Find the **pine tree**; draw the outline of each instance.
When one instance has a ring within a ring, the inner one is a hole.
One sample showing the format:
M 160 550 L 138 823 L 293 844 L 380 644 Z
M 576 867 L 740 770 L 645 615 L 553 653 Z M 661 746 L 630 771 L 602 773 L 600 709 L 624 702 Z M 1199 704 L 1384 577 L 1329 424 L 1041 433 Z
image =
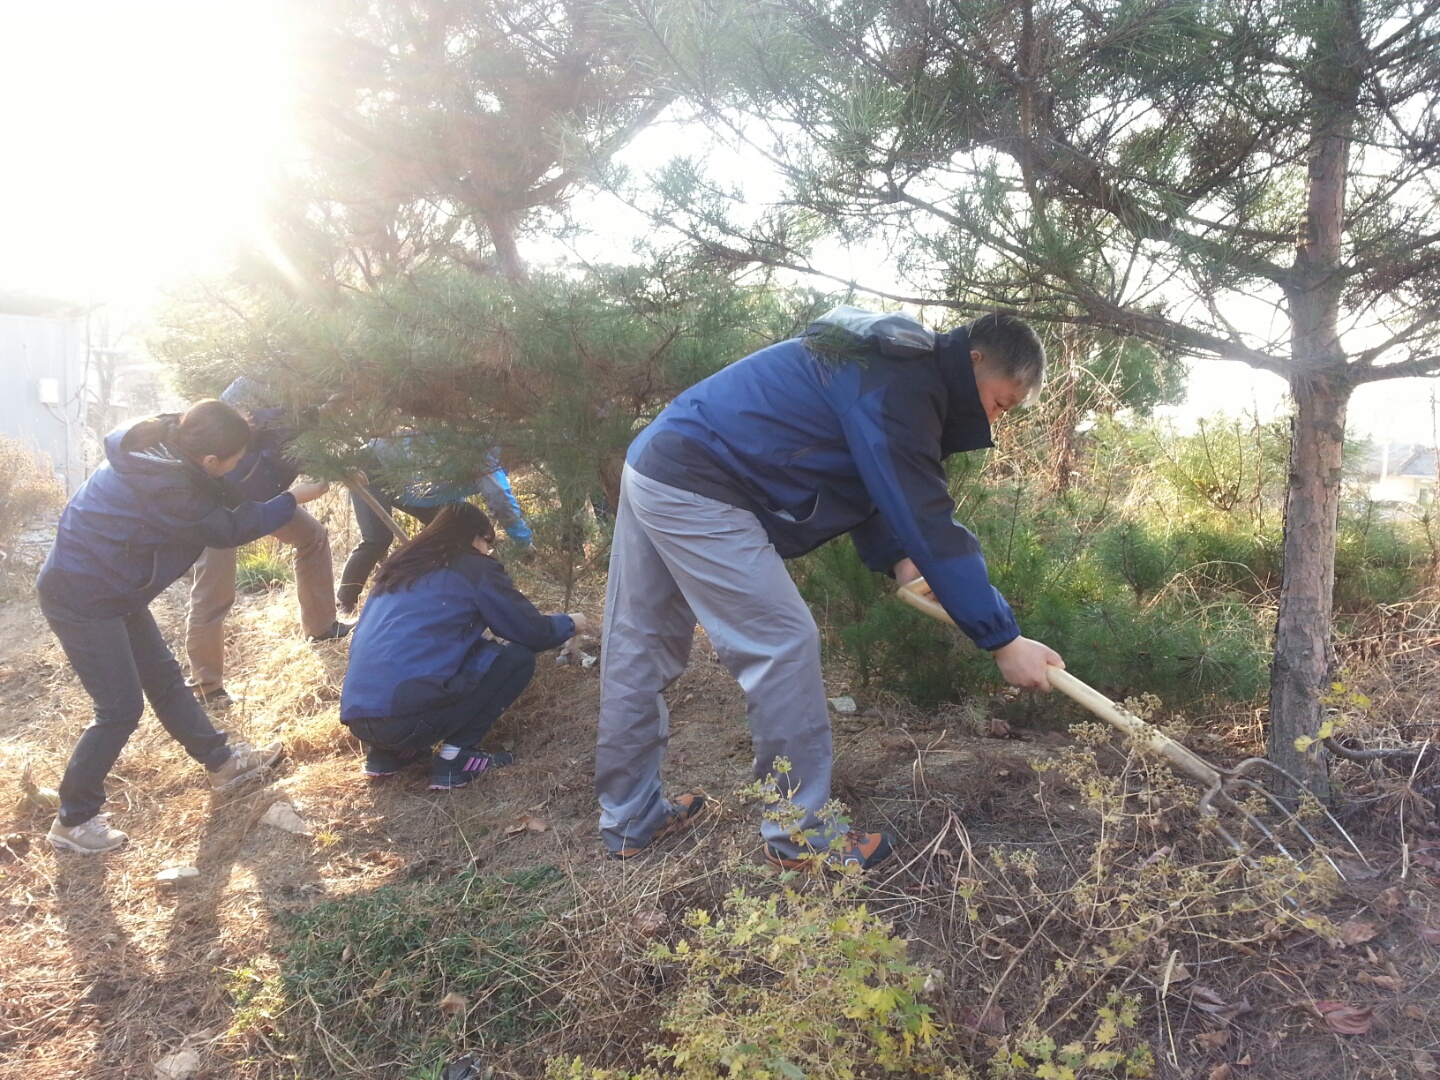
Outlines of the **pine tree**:
M 1440 143 L 1440 11 L 1416 0 L 1110 0 L 982 0 L 955 5 L 926 0 L 780 0 L 764 7 L 666 0 L 636 8 L 673 65 L 672 76 L 719 130 L 763 152 L 790 182 L 784 203 L 763 214 L 728 202 L 697 165 L 680 164 L 656 208 L 710 252 L 816 272 L 805 245 L 818 234 L 890 240 L 911 287 L 888 295 L 964 311 L 993 306 L 1114 332 L 1197 357 L 1237 359 L 1286 379 L 1294 404 L 1283 579 L 1270 692 L 1270 756 L 1324 791 L 1324 762 L 1294 749 L 1297 736 L 1314 736 L 1333 662 L 1330 632 L 1341 458 L 1347 402 L 1357 385 L 1440 371 L 1440 208 L 1432 177 Z
M 307 5 L 305 134 L 312 161 L 285 217 L 304 251 L 319 219 L 345 237 L 350 258 L 344 269 L 371 287 L 436 257 L 517 282 L 528 276 L 521 240 L 540 212 L 562 208 L 566 195 L 662 111 L 670 99 L 636 49 L 636 36 L 599 0 L 324 0 Z

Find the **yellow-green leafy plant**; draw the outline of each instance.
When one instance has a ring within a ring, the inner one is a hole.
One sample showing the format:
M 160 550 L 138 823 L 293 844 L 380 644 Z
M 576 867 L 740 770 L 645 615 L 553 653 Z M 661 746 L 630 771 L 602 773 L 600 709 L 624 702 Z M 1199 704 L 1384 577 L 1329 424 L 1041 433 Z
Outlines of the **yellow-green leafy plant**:
M 1021 1077 L 1033 1077 L 1037 1080 L 1080 1080 L 1103 1077 L 1147 1078 L 1154 1075 L 1155 1061 L 1148 1044 L 1135 1040 L 1132 1034 L 1140 1018 L 1140 1003 L 1137 998 L 1111 991 L 1105 1005 L 1097 1009 L 1096 1022 L 1087 1038 L 1060 1045 L 1048 1034 L 1029 1033 L 1000 1049 L 991 1064 L 991 1076 L 996 1080 L 1010 1080 Z
M 742 888 L 731 893 L 720 916 L 696 909 L 686 919 L 691 934 L 672 945 L 656 945 L 654 959 L 681 972 L 682 984 L 659 1027 L 672 1038 L 649 1049 L 656 1064 L 634 1074 L 591 1069 L 578 1060 L 551 1062 L 548 1080 L 649 1080 L 663 1075 L 698 1080 L 840 1080 L 890 1073 L 949 1077 L 958 1080 L 961 1074 L 947 1068 L 940 1049 L 943 1033 L 930 1008 L 920 1000 L 928 972 L 906 961 L 906 944 L 878 916 L 848 898 L 848 882 L 840 882 L 833 890 L 806 897 L 789 888 L 768 896 L 752 895 Z
M 786 830 L 792 842 L 811 853 L 815 868 L 820 868 L 828 856 L 843 849 L 848 831 L 853 823 L 848 806 L 839 800 L 831 798 L 815 812 L 821 827 L 802 828 L 809 811 L 794 800 L 804 782 L 803 778 L 795 776 L 792 763 L 786 757 L 776 757 L 768 776 L 737 792 L 742 797 L 756 799 L 762 803 L 764 820 L 778 825 Z

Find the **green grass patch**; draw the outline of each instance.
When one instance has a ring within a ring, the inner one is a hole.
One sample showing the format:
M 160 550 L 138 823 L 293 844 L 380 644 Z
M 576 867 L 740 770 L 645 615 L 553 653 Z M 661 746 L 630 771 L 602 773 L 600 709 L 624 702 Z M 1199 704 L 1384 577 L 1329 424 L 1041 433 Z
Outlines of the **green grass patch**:
M 293 570 L 290 562 L 281 549 L 280 543 L 269 536 L 243 546 L 237 553 L 237 566 L 236 587 L 239 592 L 260 593 L 285 584 L 293 580 Z
M 470 1048 L 523 1042 L 556 1027 L 563 1019 L 550 992 L 547 974 L 558 957 L 538 939 L 552 912 L 564 908 L 570 896 L 562 872 L 548 865 L 500 875 L 461 873 L 445 880 L 393 885 L 321 905 L 288 921 L 289 941 L 281 951 L 280 989 L 287 1006 L 280 1033 L 297 1064 L 330 1070 L 313 1075 L 420 1074 Z

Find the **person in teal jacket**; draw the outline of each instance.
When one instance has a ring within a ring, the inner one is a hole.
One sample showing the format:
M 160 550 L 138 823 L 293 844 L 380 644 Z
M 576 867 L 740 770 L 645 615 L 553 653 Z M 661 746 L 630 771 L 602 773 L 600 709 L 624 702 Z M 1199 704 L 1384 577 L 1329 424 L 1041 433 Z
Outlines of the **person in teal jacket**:
M 430 524 L 443 506 L 461 503 L 478 494 L 483 497 L 492 519 L 502 527 L 523 561 L 533 557 L 533 535 L 496 450 L 487 452 L 484 465 L 466 482 L 430 482 L 414 476 L 394 494 L 379 476 L 384 471 L 407 471 L 415 435 L 401 435 L 394 438 L 373 439 L 368 450 L 375 467 L 366 466 L 369 494 L 385 511 L 400 510 L 424 524 Z M 347 557 L 336 592 L 337 610 L 345 616 L 354 614 L 369 576 L 387 553 L 394 539 L 391 528 L 357 492 L 352 491 L 351 502 L 361 539 Z

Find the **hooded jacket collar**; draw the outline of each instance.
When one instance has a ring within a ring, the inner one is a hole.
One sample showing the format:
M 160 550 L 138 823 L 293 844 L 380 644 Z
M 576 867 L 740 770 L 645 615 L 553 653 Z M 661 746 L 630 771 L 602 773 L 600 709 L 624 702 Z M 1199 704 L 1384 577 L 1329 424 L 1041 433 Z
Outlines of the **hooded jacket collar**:
M 974 366 L 971 359 L 968 333 L 963 327 L 936 336 L 935 349 L 937 364 L 947 392 L 947 409 L 941 440 L 941 458 L 955 454 L 994 446 L 990 423 L 979 397 Z
M 162 442 L 143 449 L 133 450 L 122 450 L 122 442 L 132 425 L 125 425 L 109 433 L 103 441 L 106 460 L 116 472 L 131 477 L 152 476 L 173 476 L 178 473 L 186 474 L 192 479 L 212 485 L 218 483 L 198 465 Z

